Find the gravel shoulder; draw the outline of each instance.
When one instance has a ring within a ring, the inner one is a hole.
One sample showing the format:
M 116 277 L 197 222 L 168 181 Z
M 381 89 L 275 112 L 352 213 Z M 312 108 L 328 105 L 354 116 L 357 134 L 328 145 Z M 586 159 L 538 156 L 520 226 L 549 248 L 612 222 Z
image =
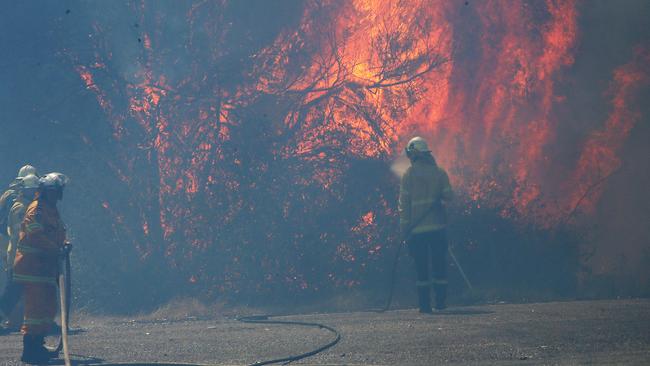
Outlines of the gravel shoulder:
M 281 319 L 323 323 L 338 329 L 343 338 L 339 344 L 323 353 L 296 363 L 304 365 L 427 365 L 438 364 L 461 365 L 571 365 L 579 364 L 608 365 L 616 364 L 650 365 L 650 300 L 614 300 L 495 305 L 453 308 L 442 314 L 422 315 L 413 310 L 398 310 L 381 314 L 369 312 L 299 315 L 276 318 Z M 125 318 L 96 318 L 86 317 L 73 323 L 73 328 L 81 328 L 70 337 L 71 349 L 77 364 L 101 361 L 105 363 L 132 362 L 175 362 L 220 365 L 244 365 L 259 361 L 308 351 L 332 340 L 332 334 L 321 329 L 296 326 L 246 324 L 227 318 L 204 320 L 160 321 L 136 321 Z M 0 336 L 0 365 L 20 365 L 21 336 L 16 333 Z

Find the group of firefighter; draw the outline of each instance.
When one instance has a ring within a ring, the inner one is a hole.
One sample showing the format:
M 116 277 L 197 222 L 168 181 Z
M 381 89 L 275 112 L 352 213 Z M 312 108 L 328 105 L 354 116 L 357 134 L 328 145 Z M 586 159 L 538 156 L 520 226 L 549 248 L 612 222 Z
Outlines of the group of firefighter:
M 39 177 L 36 169 L 28 164 L 20 169 L 18 175 L 0 198 L 0 208 L 1 238 L 6 244 L 6 250 L 2 254 L 2 266 L 6 275 L 5 286 L 0 297 L 0 322 L 4 323 L 0 331 L 10 329 L 18 325 L 13 314 L 22 312 L 23 353 L 21 359 L 24 363 L 43 364 L 58 356 L 58 352 L 48 350 L 45 346 L 45 338 L 55 327 L 54 321 L 57 310 L 57 280 L 61 256 L 69 249 L 64 226 L 56 205 L 63 198 L 63 191 L 68 181 L 65 175 L 58 173 L 50 173 Z M 22 306 L 17 306 L 22 300 Z
M 27 165 L 20 169 L 18 176 L 0 199 L 0 234 L 6 229 L 7 245 L 5 267 L 7 283 L 0 299 L 0 320 L 5 328 L 17 325 L 7 321 L 22 297 L 23 303 L 23 316 L 21 330 L 23 337 L 23 352 L 21 360 L 26 363 L 43 364 L 58 356 L 57 352 L 48 350 L 43 343 L 46 336 L 55 326 L 57 279 L 61 257 L 69 250 L 64 227 L 57 209 L 57 202 L 62 199 L 63 190 L 68 180 L 63 174 L 54 172 L 40 177 L 34 167 Z M 410 254 L 414 260 L 417 277 L 416 285 L 419 311 L 423 313 L 433 313 L 430 297 L 432 287 L 435 294 L 435 310 L 446 309 L 447 280 L 446 263 L 447 246 L 446 231 L 447 222 L 445 205 L 453 196 L 447 173 L 437 163 L 424 139 L 416 137 L 409 141 L 405 149 L 411 165 L 401 179 L 399 198 L 400 228 Z

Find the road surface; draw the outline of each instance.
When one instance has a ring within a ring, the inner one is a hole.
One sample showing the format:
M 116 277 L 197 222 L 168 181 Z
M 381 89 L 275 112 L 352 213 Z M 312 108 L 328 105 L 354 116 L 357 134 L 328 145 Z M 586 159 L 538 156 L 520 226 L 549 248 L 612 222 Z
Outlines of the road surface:
M 287 316 L 280 319 L 320 322 L 335 327 L 342 335 L 342 341 L 329 351 L 293 364 L 312 365 L 572 365 L 580 364 L 609 365 L 615 364 L 650 365 L 650 300 L 614 300 L 493 305 L 452 308 L 444 314 L 422 315 L 413 310 L 401 310 L 382 313 L 362 312 Z M 322 329 L 290 326 L 244 324 L 229 318 L 171 321 L 139 321 L 126 318 L 105 318 L 86 317 L 73 323 L 73 328 L 82 328 L 69 338 L 76 364 L 132 362 L 176 362 L 218 365 L 246 365 L 256 361 L 308 351 L 332 339 L 332 335 Z M 21 335 L 14 333 L 0 337 L 0 365 L 20 365 Z

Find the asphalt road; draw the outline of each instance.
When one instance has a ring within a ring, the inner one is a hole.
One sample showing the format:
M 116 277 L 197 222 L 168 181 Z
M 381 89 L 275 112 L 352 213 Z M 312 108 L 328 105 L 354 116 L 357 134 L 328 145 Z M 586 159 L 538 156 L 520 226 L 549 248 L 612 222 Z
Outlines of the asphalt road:
M 580 364 L 607 365 L 619 364 L 650 365 L 650 300 L 618 300 L 495 305 L 453 308 L 443 314 L 421 315 L 414 310 L 393 311 L 381 314 L 368 312 L 285 316 L 278 319 L 319 322 L 335 327 L 343 336 L 340 343 L 328 351 L 294 364 L 315 365 L 572 365 Z M 174 321 L 140 321 L 121 318 L 86 317 L 73 323 L 73 328 L 81 327 L 70 339 L 74 363 L 166 362 L 199 363 L 217 365 L 246 365 L 256 361 L 308 351 L 330 341 L 333 336 L 322 329 L 291 326 L 245 324 L 226 318 Z M 20 365 L 21 335 L 14 333 L 0 337 L 0 365 Z

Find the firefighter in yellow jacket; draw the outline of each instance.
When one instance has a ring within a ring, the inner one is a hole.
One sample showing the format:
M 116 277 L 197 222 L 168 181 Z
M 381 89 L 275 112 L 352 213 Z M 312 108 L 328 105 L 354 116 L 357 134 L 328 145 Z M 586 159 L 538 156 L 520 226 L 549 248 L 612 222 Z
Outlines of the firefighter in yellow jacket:
M 22 309 L 15 310 L 22 293 L 22 287 L 13 280 L 13 265 L 22 225 L 27 208 L 34 199 L 40 184 L 40 179 L 35 175 L 31 174 L 24 177 L 18 178 L 16 183 L 17 191 L 17 195 L 12 204 L 7 220 L 7 230 L 9 237 L 9 242 L 7 252 L 7 263 L 11 263 L 11 267 L 7 269 L 8 281 L 0 299 L 0 321 L 4 313 L 8 318 L 8 329 L 13 329 L 15 325 L 20 324 L 22 320 Z
M 10 185 L 8 189 L 0 196 L 0 249 L 7 248 L 7 257 L 5 258 L 5 253 L 0 251 L 0 257 L 2 257 L 6 260 L 0 265 L 5 266 L 4 270 L 9 273 L 14 261 L 9 256 L 11 253 L 11 248 L 8 246 L 9 242 L 8 232 L 5 232 L 9 225 L 8 218 L 12 207 L 17 198 L 24 178 L 31 175 L 32 176 L 39 177 L 36 170 L 37 169 L 30 165 L 26 165 L 19 169 L 18 175 Z
M 28 363 L 45 363 L 51 358 L 57 356 L 44 348 L 44 338 L 48 333 L 53 325 L 57 309 L 56 280 L 59 268 L 60 256 L 65 244 L 66 235 L 63 223 L 57 209 L 57 202 L 62 199 L 64 187 L 67 183 L 67 178 L 59 173 L 51 173 L 40 178 L 38 196 L 27 208 L 21 229 L 14 265 L 14 281 L 21 286 L 24 298 L 24 320 L 21 330 L 23 334 L 23 354 L 21 360 Z
M 447 173 L 437 164 L 425 140 L 420 137 L 415 137 L 408 142 L 406 153 L 412 164 L 403 176 L 401 181 L 399 199 L 400 226 L 407 243 L 409 251 L 415 262 L 417 277 L 416 285 L 418 296 L 419 309 L 421 313 L 432 313 L 429 288 L 433 287 L 435 294 L 435 308 L 439 310 L 446 308 L 447 283 L 446 255 L 447 251 L 446 227 L 447 223 L 445 202 L 452 199 L 452 191 Z

